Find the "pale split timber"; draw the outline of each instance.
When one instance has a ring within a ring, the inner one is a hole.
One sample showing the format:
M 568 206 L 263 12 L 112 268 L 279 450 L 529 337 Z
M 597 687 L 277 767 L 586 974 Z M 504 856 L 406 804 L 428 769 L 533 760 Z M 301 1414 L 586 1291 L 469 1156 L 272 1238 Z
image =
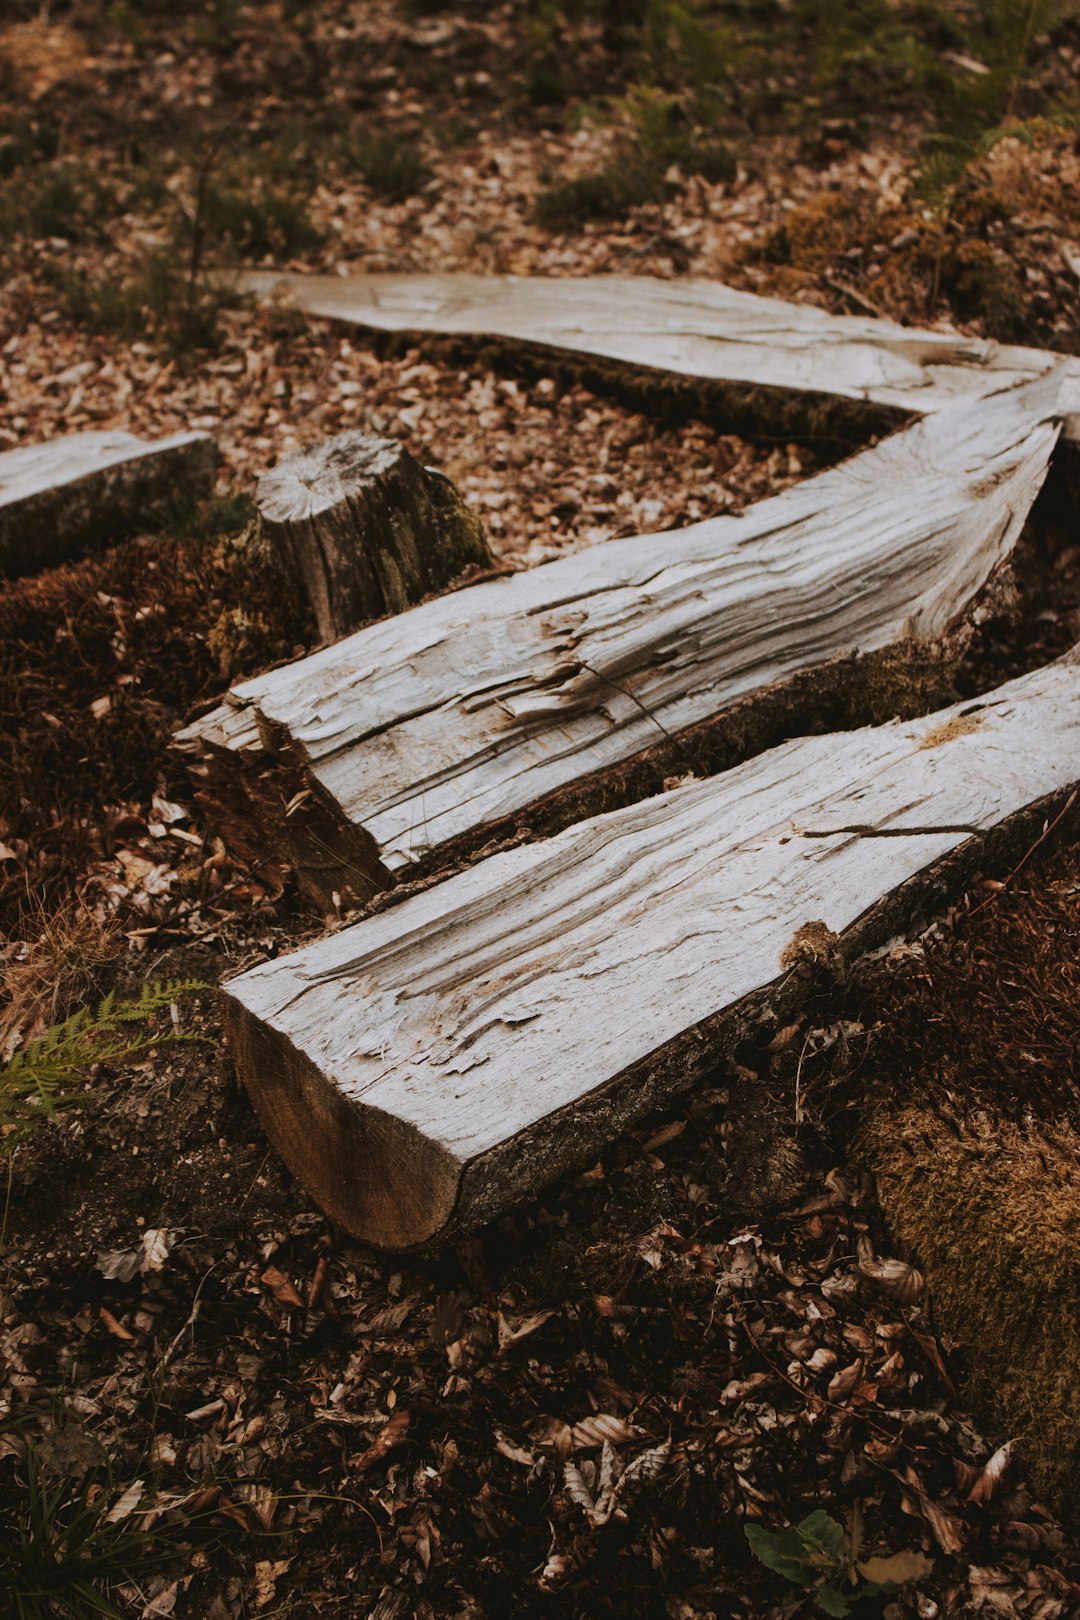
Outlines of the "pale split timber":
M 604 807 L 603 775 L 646 751 L 658 751 L 666 767 L 645 791 L 686 770 L 702 731 L 741 738 L 743 752 L 811 728 L 843 702 L 845 724 L 920 711 L 947 695 L 949 677 L 1043 483 L 1060 424 L 1062 370 L 1034 382 L 918 422 L 830 471 L 743 512 L 671 533 L 612 541 L 507 579 L 478 584 L 376 624 L 299 662 L 238 686 L 221 707 L 177 736 L 211 811 L 234 848 L 293 863 L 302 881 L 328 908 L 336 896 L 362 901 L 432 853 L 471 853 L 534 805 L 578 793 L 578 814 Z
M 179 433 L 152 442 L 121 431 L 88 431 L 0 453 L 0 577 L 30 574 L 86 550 L 112 543 L 139 528 L 152 528 L 165 511 L 183 501 L 196 501 L 212 493 L 216 476 L 216 447 L 211 437 L 196 433 Z
M 422 1246 L 487 1219 L 591 1155 L 627 1124 L 698 1078 L 737 1042 L 790 1016 L 806 961 L 832 967 L 906 928 L 979 870 L 992 842 L 995 860 L 1034 837 L 1080 778 L 1080 668 L 1062 663 L 920 720 L 792 741 L 724 774 L 572 826 L 555 838 L 503 852 L 290 956 L 256 967 L 225 986 L 228 1027 L 237 1065 L 273 1144 L 331 1217 L 365 1241 L 393 1249 Z
M 239 286 L 260 295 L 286 297 L 304 312 L 383 332 L 488 340 L 539 353 L 588 357 L 601 364 L 711 384 L 713 405 L 721 404 L 726 387 L 735 431 L 758 427 L 794 433 L 843 424 L 844 414 L 823 410 L 824 402 L 849 403 L 852 426 L 858 425 L 860 407 L 871 426 L 893 425 L 901 416 L 936 412 L 1042 375 L 1062 358 L 1045 351 L 965 336 L 951 331 L 910 328 L 886 319 L 840 316 L 703 280 L 594 276 L 566 280 L 509 276 L 377 274 L 342 277 L 255 271 L 240 274 Z M 1080 363 L 1072 362 L 1073 388 L 1065 436 L 1080 444 Z

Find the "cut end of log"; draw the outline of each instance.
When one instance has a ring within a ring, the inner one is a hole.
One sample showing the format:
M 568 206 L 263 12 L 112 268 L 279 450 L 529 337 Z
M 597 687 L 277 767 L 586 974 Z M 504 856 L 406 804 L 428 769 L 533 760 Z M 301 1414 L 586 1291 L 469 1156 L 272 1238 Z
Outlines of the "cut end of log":
M 352 430 L 284 461 L 260 479 L 256 498 L 266 533 L 288 569 L 302 579 L 312 604 L 320 635 L 326 641 L 335 641 L 370 620 L 402 609 L 441 589 L 470 566 L 493 563 L 479 517 L 469 509 L 449 478 L 420 466 L 401 444 Z
M 441 1144 L 378 1109 L 357 1109 L 332 1087 L 309 1057 L 235 998 L 226 999 L 226 1029 L 229 1046 L 267 1136 L 326 1213 L 347 1231 L 362 1237 L 377 1233 L 380 1246 L 397 1251 L 419 1249 L 430 1243 L 451 1222 L 458 1195 L 462 1166 Z

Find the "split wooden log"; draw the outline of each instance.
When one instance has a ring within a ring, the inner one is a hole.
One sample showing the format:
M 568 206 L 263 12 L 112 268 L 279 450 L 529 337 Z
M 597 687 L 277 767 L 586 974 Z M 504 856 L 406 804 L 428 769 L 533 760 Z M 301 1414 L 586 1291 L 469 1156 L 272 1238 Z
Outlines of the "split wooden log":
M 236 1063 L 272 1142 L 330 1216 L 366 1242 L 393 1249 L 425 1246 L 490 1218 L 595 1153 L 626 1125 L 693 1082 L 739 1042 L 788 1020 L 812 968 L 832 970 L 939 908 L 949 891 L 1032 838 L 1080 780 L 1080 667 L 1062 663 L 918 721 L 795 740 L 722 775 L 576 825 L 552 839 L 506 851 L 287 957 L 260 965 L 225 985 L 228 1031 Z
M 884 319 L 832 315 L 812 307 L 747 293 L 714 282 L 607 276 L 562 279 L 444 275 L 375 274 L 344 277 L 247 271 L 239 279 L 244 290 L 292 300 L 303 312 L 385 332 L 471 338 L 545 356 L 592 358 L 599 369 L 642 371 L 655 374 L 706 384 L 711 418 L 742 432 L 839 434 L 843 438 L 887 429 L 912 414 L 933 413 L 1045 374 L 1064 358 L 1045 351 L 968 337 L 949 330 L 919 330 Z M 1064 436 L 1080 445 L 1080 363 L 1072 361 L 1073 389 Z
M 216 476 L 216 447 L 211 437 L 184 432 L 156 441 L 145 441 L 123 431 L 82 433 L 0 453 L 0 577 L 15 577 L 47 568 L 90 549 L 102 548 L 137 531 L 158 528 L 167 510 L 181 499 L 197 500 L 212 494 Z
M 1058 431 L 1059 389 L 1055 374 L 987 401 L 922 421 L 828 472 L 744 512 L 667 534 L 612 541 L 511 578 L 479 584 L 367 629 L 308 658 L 237 687 L 224 706 L 178 735 L 206 803 L 229 843 L 270 856 L 287 847 L 303 884 L 328 910 L 336 900 L 362 901 L 420 862 L 445 861 L 515 832 L 524 814 L 541 830 L 660 787 L 666 776 L 717 768 L 797 731 L 920 712 L 943 698 L 976 619 L 986 612 L 1043 479 Z M 308 840 L 304 818 L 318 823 Z
M 303 580 L 322 640 L 334 641 L 372 619 L 400 611 L 446 585 L 471 566 L 493 564 L 480 519 L 468 507 L 449 478 L 422 466 L 397 442 L 352 431 L 287 459 L 261 478 L 256 497 L 265 530 L 290 574 Z

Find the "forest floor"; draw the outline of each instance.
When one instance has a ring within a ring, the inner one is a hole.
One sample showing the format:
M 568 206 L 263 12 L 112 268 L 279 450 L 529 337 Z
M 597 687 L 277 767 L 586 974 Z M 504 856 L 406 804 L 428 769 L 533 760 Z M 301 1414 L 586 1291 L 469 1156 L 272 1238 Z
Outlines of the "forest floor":
M 402 1262 L 360 1249 L 327 1223 L 270 1149 L 231 1070 L 212 989 L 177 996 L 183 1045 L 168 1018 L 136 1061 L 97 1065 L 75 1101 L 11 1152 L 0 1265 L 0 1573 L 29 1615 L 97 1613 L 72 1583 L 80 1573 L 124 1616 L 591 1615 L 791 1617 L 812 1612 L 809 1592 L 754 1558 L 743 1530 L 828 1513 L 853 1556 L 903 1556 L 899 1591 L 859 1600 L 866 1615 L 994 1614 L 1061 1620 L 1080 1612 L 1079 1526 L 1068 1486 L 1076 1414 L 1047 1419 L 1043 1363 L 1077 1367 L 1074 1257 L 1059 1314 L 1000 1328 L 1002 1265 L 973 1258 L 974 1317 L 945 1267 L 906 1247 L 875 1180 L 866 1104 L 922 1101 L 902 1129 L 946 1165 L 987 1245 L 1001 1249 L 1011 1215 L 1000 1172 L 1052 1209 L 1075 1257 L 1080 843 L 1063 823 L 1016 873 L 992 872 L 924 937 L 811 996 L 803 1020 L 528 1206 L 433 1259 Z M 167 744 L 173 730 L 240 676 L 313 644 L 307 612 L 269 585 L 243 537 L 256 476 L 290 450 L 354 425 L 392 436 L 452 476 L 483 516 L 495 551 L 516 567 L 621 534 L 663 530 L 744 505 L 819 470 L 838 446 L 753 441 L 720 424 L 590 391 L 572 376 L 374 338 L 235 299 L 207 272 L 238 262 L 304 269 L 699 275 L 798 300 L 1080 353 L 1080 25 L 1023 39 L 1023 62 L 972 36 L 968 9 L 877 3 L 745 7 L 318 4 L 13 4 L 0 30 L 1 449 L 87 428 L 212 432 L 222 451 L 218 496 L 168 526 L 0 590 L 0 1062 L 81 1005 L 174 979 L 208 985 L 322 927 L 296 891 L 262 886 L 206 826 Z M 965 691 L 1046 660 L 1080 639 L 1080 552 L 1074 507 L 1033 524 L 1017 616 L 983 631 Z

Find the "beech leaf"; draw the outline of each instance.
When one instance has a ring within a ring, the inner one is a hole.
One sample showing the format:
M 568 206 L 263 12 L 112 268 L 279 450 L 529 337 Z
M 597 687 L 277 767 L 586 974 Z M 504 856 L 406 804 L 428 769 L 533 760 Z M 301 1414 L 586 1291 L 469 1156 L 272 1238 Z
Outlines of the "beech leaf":
M 933 1571 L 933 1561 L 919 1551 L 903 1551 L 889 1556 L 875 1556 L 858 1562 L 857 1569 L 864 1579 L 878 1589 L 888 1591 L 910 1582 L 925 1580 Z

